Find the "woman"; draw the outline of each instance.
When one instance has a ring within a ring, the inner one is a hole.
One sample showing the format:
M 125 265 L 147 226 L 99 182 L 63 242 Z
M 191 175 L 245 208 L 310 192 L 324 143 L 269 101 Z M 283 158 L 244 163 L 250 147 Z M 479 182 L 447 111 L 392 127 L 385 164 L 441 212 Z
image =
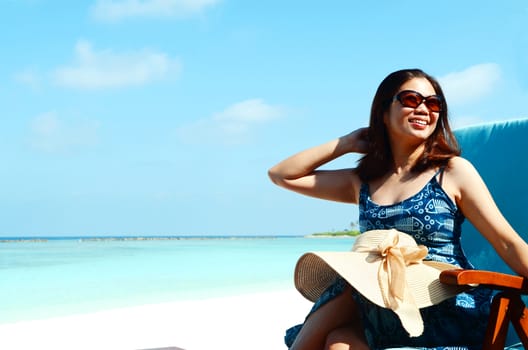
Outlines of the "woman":
M 503 217 L 493 200 L 485 184 L 471 163 L 461 157 L 456 140 L 449 126 L 447 106 L 440 84 L 431 76 L 418 69 L 399 70 L 387 76 L 379 86 L 372 104 L 369 127 L 360 129 L 324 144 L 305 150 L 282 161 L 269 170 L 269 176 L 274 183 L 287 189 L 318 198 L 359 205 L 359 222 L 361 231 L 394 228 L 413 236 L 417 242 L 430 248 L 426 259 L 450 263 L 465 268 L 473 268 L 462 251 L 460 239 L 462 222 L 466 217 L 491 244 L 504 261 L 518 274 L 528 277 L 528 246 Z M 402 327 L 397 317 L 389 310 L 370 303 L 342 279 L 338 279 L 317 301 L 303 324 L 292 328 L 286 333 L 286 345 L 295 350 L 318 349 L 379 349 L 404 346 L 422 348 L 480 349 L 489 312 L 490 292 L 479 287 L 440 303 L 420 310 L 426 327 L 419 337 L 411 337 Z M 347 153 L 364 153 L 356 168 L 335 170 L 318 170 L 319 167 Z

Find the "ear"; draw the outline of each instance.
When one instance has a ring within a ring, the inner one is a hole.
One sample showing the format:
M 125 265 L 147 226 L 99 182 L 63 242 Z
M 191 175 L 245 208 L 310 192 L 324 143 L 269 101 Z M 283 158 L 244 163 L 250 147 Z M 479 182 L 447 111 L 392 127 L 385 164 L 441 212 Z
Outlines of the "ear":
M 383 124 L 384 122 L 385 127 L 387 127 L 389 118 L 390 116 L 390 106 L 389 109 L 386 110 L 383 114 Z

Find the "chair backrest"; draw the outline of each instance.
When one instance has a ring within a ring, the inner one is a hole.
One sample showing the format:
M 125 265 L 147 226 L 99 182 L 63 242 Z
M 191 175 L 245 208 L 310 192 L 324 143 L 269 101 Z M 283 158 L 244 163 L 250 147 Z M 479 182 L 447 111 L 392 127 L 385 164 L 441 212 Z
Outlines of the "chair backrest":
M 455 134 L 462 149 L 462 156 L 470 160 L 482 176 L 502 213 L 518 233 L 522 235 L 524 239 L 528 241 L 528 119 L 517 120 L 479 125 L 456 130 Z M 501 260 L 490 245 L 466 219 L 463 227 L 462 242 L 463 247 L 470 260 L 476 268 L 501 272 L 512 273 L 511 269 Z
M 502 213 L 514 228 L 528 242 L 528 119 L 517 120 L 479 125 L 456 130 L 455 133 L 462 149 L 462 155 L 473 163 L 483 178 Z M 511 269 L 506 265 L 489 244 L 467 220 L 463 225 L 462 244 L 468 257 L 477 269 L 489 270 L 508 273 L 512 273 Z M 506 344 L 514 344 L 520 340 L 510 326 Z

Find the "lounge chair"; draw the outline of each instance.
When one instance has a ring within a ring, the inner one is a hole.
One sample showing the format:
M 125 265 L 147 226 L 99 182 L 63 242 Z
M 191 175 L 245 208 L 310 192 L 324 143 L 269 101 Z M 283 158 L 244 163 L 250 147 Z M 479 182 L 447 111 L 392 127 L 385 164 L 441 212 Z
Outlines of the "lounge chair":
M 524 239 L 528 239 L 528 119 L 501 122 L 470 127 L 455 131 L 463 152 L 463 156 L 471 161 L 479 171 L 487 184 L 497 204 L 508 221 Z M 467 285 L 476 284 L 485 285 L 499 292 L 494 298 L 483 349 L 528 349 L 528 311 L 523 301 L 523 296 L 528 295 L 528 279 L 515 275 L 500 258 L 489 244 L 475 229 L 470 223 L 465 222 L 462 246 L 470 259 L 478 270 L 462 270 L 446 271 L 441 274 L 440 280 L 445 283 Z M 513 329 L 508 326 L 511 322 Z

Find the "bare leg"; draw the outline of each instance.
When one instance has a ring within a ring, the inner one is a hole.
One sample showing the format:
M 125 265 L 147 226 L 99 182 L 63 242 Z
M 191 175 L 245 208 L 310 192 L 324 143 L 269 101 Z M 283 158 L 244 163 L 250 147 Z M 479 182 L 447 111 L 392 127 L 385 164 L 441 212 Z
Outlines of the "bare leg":
M 325 345 L 325 349 L 330 350 L 368 350 L 369 348 L 366 343 L 365 335 L 360 323 L 352 324 L 334 330 L 327 336 L 327 340 Z
M 290 350 L 306 350 L 341 349 L 338 347 L 331 348 L 330 346 L 337 346 L 343 342 L 350 346 L 342 349 L 367 349 L 359 314 L 358 315 L 357 306 L 351 294 L 352 289 L 349 286 L 343 293 L 327 303 L 311 315 L 308 318 L 304 324 Z

